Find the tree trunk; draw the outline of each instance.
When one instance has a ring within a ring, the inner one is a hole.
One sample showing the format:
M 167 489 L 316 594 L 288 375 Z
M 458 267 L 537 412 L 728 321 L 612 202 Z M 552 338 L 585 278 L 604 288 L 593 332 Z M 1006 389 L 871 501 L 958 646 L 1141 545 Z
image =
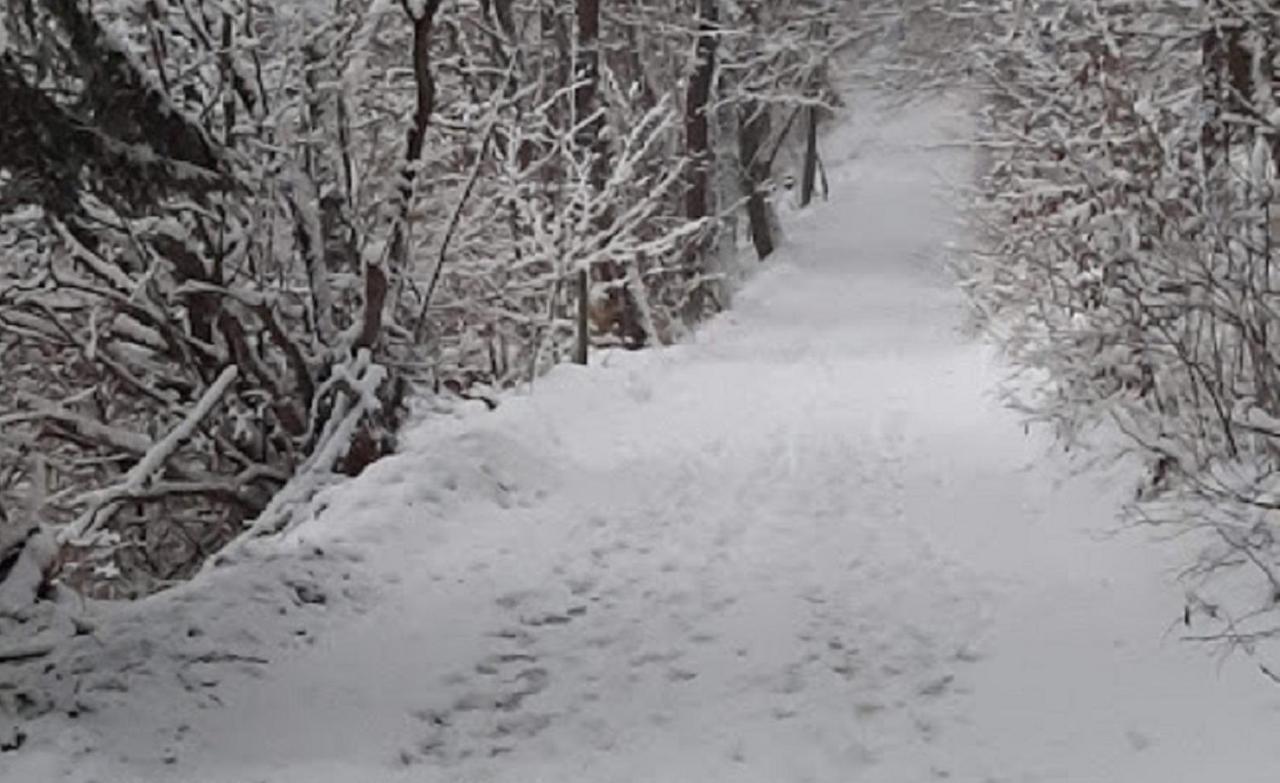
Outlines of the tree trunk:
M 408 258 L 408 216 L 416 172 L 415 165 L 421 158 L 426 134 L 434 108 L 436 92 L 431 59 L 431 45 L 435 18 L 443 0 L 425 0 L 418 14 L 407 0 L 403 0 L 403 6 L 413 23 L 413 71 L 416 88 L 416 106 L 413 124 L 407 133 L 405 162 L 400 189 L 400 212 L 394 228 L 389 255 L 392 264 L 401 271 L 406 267 Z M 368 260 L 365 265 L 365 299 L 361 331 L 355 347 L 373 347 L 381 331 L 383 311 L 388 290 L 388 272 L 383 264 Z
M 584 119 L 592 115 L 596 109 L 599 62 L 599 32 L 600 0 L 576 0 L 578 44 L 575 72 L 574 106 L 575 122 L 580 124 L 576 141 L 578 148 L 590 156 L 589 175 L 592 191 L 598 194 L 603 184 L 603 161 L 598 148 L 601 124 L 599 118 L 583 123 Z M 576 273 L 577 319 L 577 331 L 574 358 L 575 363 L 584 365 L 588 363 L 590 335 L 590 272 L 585 266 Z
M 700 0 L 699 21 L 699 34 L 696 45 L 697 65 L 687 87 L 685 117 L 686 146 L 690 165 L 685 211 L 687 219 L 700 220 L 709 214 L 710 181 L 713 165 L 710 143 L 710 105 L 713 80 L 716 68 L 718 9 L 717 0 Z
M 817 106 L 809 106 L 807 110 L 806 149 L 803 164 L 800 203 L 802 207 L 808 207 L 812 200 L 817 178 L 818 158 L 817 138 L 818 136 L 819 110 Z
M 695 68 L 687 85 L 685 107 L 685 143 L 689 166 L 685 196 L 685 217 L 691 221 L 703 220 L 711 214 L 711 185 L 715 167 L 714 154 L 711 146 L 712 92 L 717 64 L 719 8 L 719 0 L 699 0 Z M 690 242 L 684 260 L 685 274 L 693 280 L 682 317 L 688 325 L 700 321 L 715 306 L 716 298 L 705 280 L 697 280 L 708 270 L 708 257 L 714 245 L 714 233 L 709 232 Z
M 744 189 L 747 194 L 747 212 L 751 237 L 759 259 L 763 261 L 775 251 L 775 243 L 770 217 L 766 189 L 770 174 L 769 160 L 765 148 L 771 132 L 771 118 L 769 108 L 755 100 L 745 100 L 740 109 L 739 142 Z

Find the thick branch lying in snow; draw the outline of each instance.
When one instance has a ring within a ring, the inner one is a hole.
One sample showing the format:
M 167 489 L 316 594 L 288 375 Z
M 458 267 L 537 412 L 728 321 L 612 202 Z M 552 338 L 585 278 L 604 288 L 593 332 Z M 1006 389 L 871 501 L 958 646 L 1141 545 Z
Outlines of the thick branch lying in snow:
M 59 532 L 58 543 L 65 543 L 83 538 L 100 526 L 121 501 L 139 492 L 153 475 L 159 471 L 180 446 L 188 440 L 221 399 L 239 373 L 236 365 L 229 365 L 209 388 L 180 424 L 164 438 L 156 443 L 117 485 L 87 494 L 84 499 L 90 506 L 77 520 Z
M 39 407 L 37 411 L 19 413 L 0 418 L 0 427 L 35 421 L 43 421 L 53 423 L 70 434 L 132 454 L 145 455 L 154 445 L 146 436 L 116 427 L 106 425 L 84 416 L 76 414 L 50 402 L 30 397 Z

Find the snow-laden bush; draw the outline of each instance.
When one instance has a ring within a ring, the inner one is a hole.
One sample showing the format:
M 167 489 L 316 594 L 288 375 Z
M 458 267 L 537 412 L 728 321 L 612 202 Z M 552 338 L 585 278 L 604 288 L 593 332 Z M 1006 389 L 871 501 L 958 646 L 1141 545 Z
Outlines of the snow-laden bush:
M 382 333 L 382 265 L 347 254 L 341 212 L 320 196 L 332 164 L 318 161 L 319 114 L 333 102 L 307 80 L 305 43 L 288 39 L 288 15 L 199 17 L 126 4 L 94 10 L 70 0 L 48 0 L 6 18 L 8 46 L 0 56 L 0 100 L 7 108 L 3 120 L 5 280 L 0 289 L 0 350 L 7 364 L 0 386 L 0 435 L 11 455 L 4 506 L 22 509 L 13 538 L 50 537 L 55 545 L 22 547 L 44 553 L 37 571 L 95 597 L 134 597 L 186 578 L 263 510 L 273 495 L 319 453 L 331 457 L 319 470 L 353 472 L 391 447 L 403 386 L 378 365 L 398 350 Z M 17 612 L 33 587 L 3 578 L 5 603 Z M 237 41 L 252 35 L 281 48 L 272 59 Z M 296 94 L 276 94 L 265 84 L 293 84 Z
M 1280 154 L 1277 70 L 1280 12 L 1272 2 L 1059 2 L 1006 2 L 998 9 L 998 31 L 983 44 L 981 70 L 987 94 L 985 121 L 990 157 L 977 212 L 990 246 L 969 268 L 971 290 L 1014 358 L 1035 379 L 1020 401 L 1071 439 L 1102 424 L 1119 429 L 1149 468 L 1133 509 L 1139 519 L 1201 536 L 1204 557 L 1187 571 L 1193 588 L 1186 621 L 1201 629 L 1200 612 L 1216 625 L 1195 635 L 1246 643 L 1275 634 L 1280 597 L 1279 487 L 1280 385 L 1277 309 L 1276 175 Z

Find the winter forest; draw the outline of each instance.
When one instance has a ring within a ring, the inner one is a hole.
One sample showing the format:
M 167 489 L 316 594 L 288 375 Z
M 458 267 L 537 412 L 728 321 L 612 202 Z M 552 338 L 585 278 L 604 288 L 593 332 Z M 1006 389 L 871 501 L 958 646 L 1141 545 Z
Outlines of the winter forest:
M 1280 3 L 1270 0 L 4 0 L 0 13 L 0 782 L 302 783 L 408 781 L 1149 783 L 1276 780 L 1280 751 L 1280 267 Z

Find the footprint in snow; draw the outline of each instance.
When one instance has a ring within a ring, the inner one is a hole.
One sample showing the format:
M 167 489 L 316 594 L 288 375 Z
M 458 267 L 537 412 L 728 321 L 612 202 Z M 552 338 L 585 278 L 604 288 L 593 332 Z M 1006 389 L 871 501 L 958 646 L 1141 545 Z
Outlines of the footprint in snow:
M 1152 739 L 1147 735 L 1134 729 L 1130 729 L 1125 732 L 1126 739 L 1134 752 L 1142 752 L 1149 748 L 1152 744 Z
M 684 655 L 683 651 L 673 650 L 668 651 L 649 651 L 643 652 L 631 658 L 628 663 L 633 668 L 640 668 L 652 664 L 665 664 L 673 662 L 680 659 Z
M 928 682 L 919 688 L 918 692 L 921 696 L 932 697 L 939 697 L 948 692 L 955 678 L 953 674 L 947 674 Z
M 566 585 L 571 595 L 576 597 L 584 595 L 594 590 L 598 584 L 598 580 L 591 577 L 581 577 L 568 579 Z
M 584 606 L 577 605 L 570 607 L 563 612 L 548 612 L 522 615 L 519 621 L 524 625 L 534 627 L 557 626 L 567 625 L 575 619 L 584 615 L 588 609 Z
M 535 655 L 524 653 L 504 653 L 502 654 L 495 654 L 487 657 L 475 666 L 475 671 L 480 674 L 487 675 L 496 675 L 501 673 L 504 668 L 512 665 L 536 663 L 538 659 Z

